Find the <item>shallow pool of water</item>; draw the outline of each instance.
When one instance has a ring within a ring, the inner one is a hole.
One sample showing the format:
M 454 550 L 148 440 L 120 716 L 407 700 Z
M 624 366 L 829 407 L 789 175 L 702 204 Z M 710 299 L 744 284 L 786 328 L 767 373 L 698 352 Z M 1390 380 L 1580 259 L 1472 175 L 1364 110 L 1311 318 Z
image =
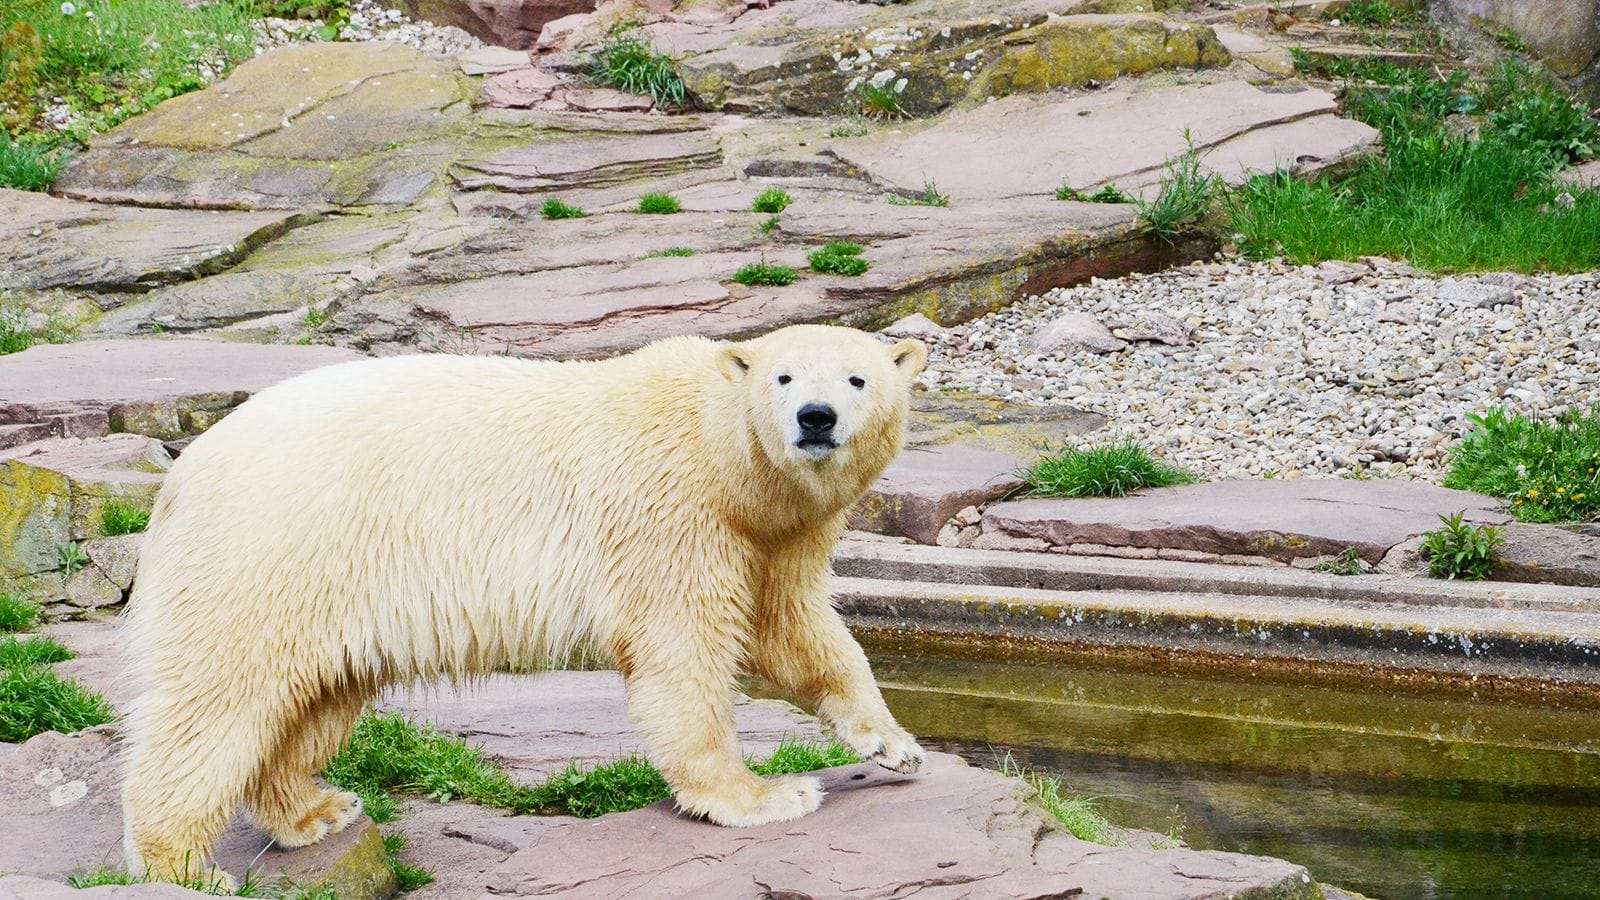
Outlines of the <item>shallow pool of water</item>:
M 888 704 L 925 744 L 991 767 L 1008 752 L 1020 764 L 1061 775 L 1075 790 L 1102 798 L 1105 813 L 1115 823 L 1165 832 L 1175 827 L 1192 847 L 1274 855 L 1306 865 L 1318 879 L 1378 898 L 1600 898 L 1600 713 L 1339 688 L 1116 671 L 1082 663 L 1009 663 L 946 658 L 868 644 Z

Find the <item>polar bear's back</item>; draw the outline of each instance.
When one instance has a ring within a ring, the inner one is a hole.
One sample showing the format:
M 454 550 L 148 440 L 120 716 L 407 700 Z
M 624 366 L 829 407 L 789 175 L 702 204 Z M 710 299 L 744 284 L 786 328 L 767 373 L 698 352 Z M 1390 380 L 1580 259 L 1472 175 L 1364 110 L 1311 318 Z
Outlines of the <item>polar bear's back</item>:
M 292 642 L 317 634 L 327 654 L 367 660 L 371 666 L 410 672 L 468 672 L 513 661 L 529 647 L 570 648 L 611 627 L 607 594 L 618 563 L 615 548 L 629 544 L 632 530 L 649 530 L 651 508 L 683 507 L 681 492 L 698 489 L 674 470 L 697 453 L 698 429 L 683 417 L 698 414 L 708 377 L 716 377 L 710 342 L 683 339 L 603 363 L 564 363 L 437 355 L 363 361 L 311 371 L 260 393 L 191 444 L 170 471 L 152 519 L 131 610 L 133 640 L 159 645 L 159 635 L 141 634 L 139 622 L 223 634 L 241 629 L 286 641 L 278 652 L 305 656 Z M 689 430 L 666 442 L 651 431 L 664 421 Z

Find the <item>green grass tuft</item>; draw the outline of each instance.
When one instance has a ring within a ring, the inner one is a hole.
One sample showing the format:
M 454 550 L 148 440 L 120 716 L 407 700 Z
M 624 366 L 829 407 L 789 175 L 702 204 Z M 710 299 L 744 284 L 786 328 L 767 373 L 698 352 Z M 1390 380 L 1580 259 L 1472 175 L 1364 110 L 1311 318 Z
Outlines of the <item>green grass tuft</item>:
M 1442 484 L 1447 487 L 1473 491 L 1508 501 L 1511 514 L 1520 521 L 1540 523 L 1589 521 L 1600 518 L 1600 407 L 1585 413 L 1572 410 L 1553 420 L 1541 420 L 1495 408 L 1482 415 L 1468 417 L 1474 427 L 1448 456 L 1448 470 Z
M 1108 846 L 1115 846 L 1122 843 L 1116 838 L 1114 828 L 1099 810 L 1099 804 L 1093 797 L 1069 797 L 1060 778 L 1020 767 L 1008 753 L 1000 762 L 1000 770 L 1003 775 L 1020 778 L 1034 790 L 1039 803 L 1068 833 L 1081 840 Z
M 887 201 L 890 205 L 907 206 L 920 206 L 949 207 L 950 203 L 949 196 L 940 192 L 935 182 L 928 180 L 920 193 L 910 196 L 895 194 L 888 195 Z
M 29 307 L 0 290 L 0 355 L 23 351 L 41 342 L 50 343 L 64 343 L 70 341 L 76 333 L 77 323 L 57 311 L 49 314 L 41 325 L 31 326 Z
M 1329 14 L 1350 26 L 1385 28 L 1409 16 L 1410 12 L 1399 9 L 1385 0 L 1351 0 L 1337 14 Z
M 1134 203 L 1134 199 L 1123 192 L 1114 184 L 1108 183 L 1093 193 L 1084 194 L 1063 183 L 1055 192 L 1056 200 L 1115 204 Z
M 835 274 L 847 276 L 858 276 L 866 272 L 870 266 L 869 262 L 861 257 L 864 248 L 853 243 L 842 241 L 829 242 L 823 247 L 808 254 L 808 262 L 811 269 L 820 273 Z
M 1156 198 L 1149 201 L 1137 200 L 1139 217 L 1145 222 L 1147 233 L 1171 241 L 1184 233 L 1199 230 L 1222 193 L 1225 186 L 1219 177 L 1203 168 L 1192 134 L 1186 128 L 1184 136 L 1187 148 L 1184 153 L 1168 161 L 1160 181 Z
M 1228 196 L 1228 232 L 1246 255 L 1261 259 L 1280 255 L 1300 264 L 1370 255 L 1404 259 L 1432 270 L 1586 271 L 1600 266 L 1600 192 L 1566 183 L 1555 176 L 1565 163 L 1596 154 L 1596 122 L 1554 82 L 1537 71 L 1510 61 L 1469 91 L 1462 74 L 1442 78 L 1424 69 L 1370 68 L 1361 73 L 1383 83 L 1376 86 L 1353 85 L 1345 100 L 1348 113 L 1379 130 L 1385 151 L 1362 158 L 1341 177 L 1326 175 L 1307 182 L 1282 172 L 1258 176 Z M 1474 113 L 1485 117 L 1474 136 L 1450 128 L 1447 118 Z
M 759 230 L 763 233 L 769 233 L 777 228 L 780 223 L 780 217 L 777 215 L 772 215 L 761 223 Z
M 751 207 L 754 212 L 773 214 L 782 213 L 793 201 L 792 195 L 780 189 L 772 188 L 765 191 L 754 200 Z
M 1366 567 L 1356 548 L 1350 547 L 1333 558 L 1317 564 L 1313 570 L 1320 573 L 1341 576 L 1356 576 L 1364 574 Z
M 1143 448 L 1133 443 L 1122 443 L 1090 449 L 1066 449 L 1038 461 L 1029 469 L 1019 474 L 1025 484 L 1027 497 L 1122 497 L 1146 487 L 1162 487 L 1190 483 L 1195 480 L 1193 476 L 1177 468 L 1157 461 Z
M 52 141 L 46 138 L 37 138 L 27 141 L 15 141 L 0 128 L 0 187 L 31 191 L 43 191 L 51 186 L 65 163 L 67 153 L 63 148 L 48 149 Z
M 38 734 L 50 731 L 69 733 L 111 721 L 114 714 L 105 699 L 69 680 L 61 678 L 48 668 L 49 664 L 72 658 L 71 652 L 50 638 L 21 639 L 9 637 L 0 641 L 0 742 L 20 743 Z
M 572 764 L 537 787 L 520 785 L 458 737 L 442 733 L 431 725 L 417 726 L 397 714 L 366 713 L 344 748 L 323 772 L 329 783 L 362 795 L 370 815 L 376 799 L 393 815 L 394 806 L 390 792 L 418 795 L 441 801 L 461 800 L 520 814 L 593 816 L 639 808 L 669 797 L 670 791 L 663 777 L 646 761 L 636 755 L 588 768 Z M 860 761 L 845 747 L 835 744 L 824 747 L 785 741 L 768 760 L 750 762 L 751 769 L 761 775 L 797 773 Z
M 667 193 L 647 193 L 640 198 L 637 208 L 637 212 L 647 214 L 674 214 L 681 211 L 681 202 L 674 196 Z
M 101 508 L 101 531 L 104 536 L 117 536 L 143 532 L 148 526 L 152 514 L 149 508 L 119 500 L 109 500 Z
M 784 286 L 794 283 L 798 278 L 798 272 L 790 267 L 762 262 L 745 265 L 735 272 L 731 280 L 749 286 Z
M 876 84 L 869 81 L 861 84 L 857 97 L 857 114 L 866 119 L 894 119 L 903 118 L 909 115 L 899 101 L 899 94 L 894 88 L 892 83 Z
M 582 218 L 588 215 L 582 208 L 568 204 L 560 200 L 552 198 L 545 201 L 541 207 L 541 216 L 545 219 L 549 220 Z
M 1503 541 L 1501 529 L 1492 526 L 1465 524 L 1463 511 L 1450 516 L 1440 516 L 1443 527 L 1423 534 L 1422 552 L 1428 562 L 1430 577 L 1478 581 L 1487 579 L 1492 571 L 1498 548 Z
M 697 252 L 694 248 L 686 247 L 672 247 L 650 253 L 646 258 L 667 257 L 690 257 L 695 256 Z
M 435 877 L 428 869 L 401 860 L 400 855 L 409 845 L 408 839 L 403 834 L 391 833 L 382 837 L 383 848 L 390 866 L 395 875 L 398 889 L 402 893 L 413 891 L 433 882 Z
M 614 35 L 595 53 L 589 69 L 590 76 L 596 83 L 631 93 L 650 96 L 658 108 L 685 108 L 689 104 L 686 86 L 673 70 L 671 60 L 631 29 Z
M 10 594 L 0 594 L 0 634 L 7 634 L 30 629 L 41 620 L 42 610 L 38 604 L 28 599 Z

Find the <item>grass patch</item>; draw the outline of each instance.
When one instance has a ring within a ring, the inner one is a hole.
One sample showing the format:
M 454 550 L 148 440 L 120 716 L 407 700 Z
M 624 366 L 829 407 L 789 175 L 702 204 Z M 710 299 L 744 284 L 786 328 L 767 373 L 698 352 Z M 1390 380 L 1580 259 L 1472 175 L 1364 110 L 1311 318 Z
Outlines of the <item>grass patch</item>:
M 77 323 L 58 312 L 52 312 L 37 326 L 30 324 L 30 309 L 21 302 L 0 291 L 0 355 L 23 351 L 39 343 L 64 343 L 70 341 L 76 333 Z
M 1449 453 L 1444 486 L 1481 493 L 1508 501 L 1511 514 L 1520 521 L 1540 523 L 1589 521 L 1600 518 L 1600 407 L 1586 413 L 1571 411 L 1552 420 L 1541 420 L 1495 408 L 1480 416 L 1468 417 L 1473 427 L 1458 446 Z
M 635 94 L 650 96 L 657 107 L 664 109 L 680 109 L 689 105 L 685 83 L 674 72 L 670 59 L 659 51 L 648 41 L 632 30 L 626 30 L 612 35 L 595 53 L 589 67 L 590 78 L 598 84 Z
M 770 264 L 763 262 L 744 265 L 732 275 L 733 281 L 749 286 L 784 286 L 794 283 L 798 278 L 798 272 L 792 267 Z
M 235 890 L 228 890 L 221 882 L 209 880 L 198 874 L 176 882 L 182 887 L 211 896 L 230 896 L 279 900 L 340 900 L 332 888 L 326 886 L 306 887 L 290 886 L 286 887 L 266 886 L 257 875 L 247 872 Z M 82 889 L 104 886 L 122 886 L 154 883 L 150 877 L 107 867 L 95 871 L 70 875 L 67 883 L 71 888 Z
M 753 202 L 751 209 L 755 212 L 773 214 L 781 213 L 785 209 L 793 202 L 793 197 L 785 191 L 775 188 L 764 190 Z
M 1333 16 L 1349 26 L 1385 28 L 1412 15 L 1410 11 L 1398 9 L 1385 0 L 1351 0 L 1340 12 Z
M 1224 185 L 1220 178 L 1203 168 L 1191 133 L 1186 129 L 1184 134 L 1186 145 L 1185 152 L 1167 162 L 1154 200 L 1137 200 L 1139 217 L 1145 222 L 1148 233 L 1170 241 L 1187 232 L 1198 230 L 1223 192 Z
M 372 815 L 375 800 L 388 821 L 396 808 L 390 792 L 407 793 L 441 801 L 456 799 L 522 814 L 594 816 L 644 807 L 671 795 L 666 782 L 649 763 L 636 755 L 586 769 L 573 764 L 535 788 L 520 785 L 458 737 L 440 732 L 431 725 L 417 726 L 398 714 L 368 713 L 361 718 L 349 742 L 323 772 L 329 783 L 361 795 Z M 785 741 L 769 759 L 749 762 L 752 770 L 762 775 L 797 773 L 860 761 L 851 751 L 838 744 L 821 746 Z
M 1081 840 L 1108 846 L 1115 846 L 1121 843 L 1115 836 L 1113 826 L 1100 812 L 1098 803 L 1094 798 L 1068 795 L 1060 778 L 1019 767 L 1008 753 L 1000 762 L 1000 774 L 1022 779 L 1035 791 L 1039 802 L 1047 812 L 1071 834 Z
M 582 208 L 568 204 L 558 199 L 547 199 L 542 205 L 540 211 L 542 218 L 549 220 L 585 218 L 588 214 Z
M 1140 489 L 1192 483 L 1196 478 L 1182 470 L 1155 460 L 1145 449 L 1133 443 L 1122 443 L 1087 449 L 1066 449 L 1040 460 L 1018 475 L 1025 483 L 1025 496 L 1042 497 L 1122 497 Z
M 1498 548 L 1502 542 L 1501 529 L 1492 526 L 1467 524 L 1463 522 L 1464 512 L 1459 512 L 1451 516 L 1440 516 L 1443 527 L 1423 534 L 1422 552 L 1428 562 L 1430 576 L 1443 579 L 1484 580 L 1491 574 Z
M 1317 564 L 1312 570 L 1320 573 L 1341 576 L 1357 576 L 1365 573 L 1365 565 L 1357 550 L 1351 547 L 1334 557 Z
M 9 0 L 0 6 L 0 130 L 11 135 L 0 149 L 0 185 L 37 190 L 48 186 L 63 161 L 65 151 L 168 98 L 199 88 L 254 54 L 253 12 L 244 1 L 188 5 L 180 0 L 29 0 Z
M 681 211 L 681 203 L 674 195 L 667 193 L 647 193 L 640 198 L 637 208 L 637 212 L 645 214 L 675 214 Z
M 672 247 L 650 253 L 646 258 L 667 257 L 690 257 L 695 256 L 697 252 L 694 248 L 686 247 Z
M 1596 154 L 1596 122 L 1562 88 L 1536 70 L 1510 61 L 1469 91 L 1463 74 L 1443 78 L 1423 69 L 1374 68 L 1367 73 L 1383 84 L 1350 87 L 1345 104 L 1347 113 L 1379 129 L 1385 150 L 1357 161 L 1340 180 L 1325 176 L 1306 183 L 1283 172 L 1258 176 L 1228 196 L 1228 231 L 1244 254 L 1261 259 L 1281 255 L 1298 264 L 1371 255 L 1407 259 L 1414 265 L 1435 270 L 1585 271 L 1600 265 L 1600 192 L 1568 184 L 1555 176 L 1564 164 Z M 1482 116 L 1476 136 L 1446 126 L 1448 117 L 1465 114 Z
M 895 90 L 892 82 L 877 84 L 869 81 L 861 84 L 857 98 L 857 106 L 860 116 L 867 119 L 892 119 L 908 117 L 908 113 L 899 102 L 899 93 Z
M 1063 201 L 1071 201 L 1119 204 L 1135 202 L 1133 198 L 1123 192 L 1114 184 L 1108 183 L 1093 193 L 1085 194 L 1064 183 L 1055 190 L 1055 199 Z
M 887 197 L 887 201 L 890 205 L 947 207 L 950 205 L 950 197 L 940 192 L 935 182 L 929 180 L 924 183 L 923 190 L 918 194 L 910 196 L 891 194 Z
M 863 248 L 856 244 L 844 241 L 835 241 L 827 244 L 823 247 L 808 254 L 809 267 L 815 272 L 848 276 L 858 276 L 866 272 L 870 267 L 870 263 L 861 256 Z
M 42 611 L 38 604 L 28 599 L 10 594 L 0 594 L 0 634 L 8 634 L 29 629 L 41 621 Z
M 435 877 L 428 869 L 405 862 L 399 856 L 409 845 L 408 839 L 403 834 L 391 833 L 383 835 L 382 844 L 388 862 L 395 875 L 398 889 L 402 893 L 413 891 L 433 882 Z
M 109 500 L 101 508 L 101 530 L 103 535 L 110 537 L 143 532 L 148 526 L 151 516 L 151 510 L 146 507 L 119 500 Z
M 111 721 L 114 714 L 105 699 L 70 680 L 60 678 L 47 666 L 73 657 L 71 652 L 51 638 L 20 639 L 8 637 L 0 641 L 0 742 L 20 743 L 38 734 L 49 731 L 69 733 Z
M 854 114 L 843 118 L 830 127 L 827 132 L 828 138 L 843 138 L 864 136 L 870 133 L 871 127 L 865 117 L 859 114 Z
M 763 234 L 772 232 L 780 225 L 780 217 L 777 215 L 772 215 L 760 224 L 759 229 Z

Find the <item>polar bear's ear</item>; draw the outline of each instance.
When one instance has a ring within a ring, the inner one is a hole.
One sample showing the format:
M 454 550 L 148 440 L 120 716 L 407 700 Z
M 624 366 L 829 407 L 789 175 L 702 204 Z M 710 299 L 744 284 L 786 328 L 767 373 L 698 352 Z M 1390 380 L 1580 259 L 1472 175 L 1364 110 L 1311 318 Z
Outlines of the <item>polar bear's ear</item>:
M 718 362 L 719 368 L 728 381 L 736 383 L 743 379 L 750 369 L 750 363 L 745 351 L 736 345 L 724 348 L 719 356 Z
M 907 339 L 898 342 L 890 348 L 891 356 L 897 368 L 908 378 L 913 378 L 921 372 L 928 360 L 928 350 L 922 342 L 914 339 Z

